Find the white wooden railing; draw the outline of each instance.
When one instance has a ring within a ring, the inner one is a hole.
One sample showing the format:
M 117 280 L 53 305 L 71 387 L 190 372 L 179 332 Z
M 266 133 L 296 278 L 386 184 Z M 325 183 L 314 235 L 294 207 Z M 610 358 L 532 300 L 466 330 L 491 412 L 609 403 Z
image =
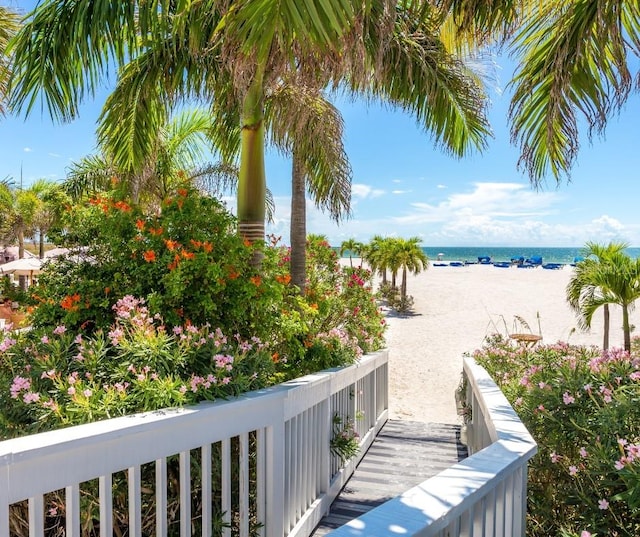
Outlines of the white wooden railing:
M 525 537 L 525 525 L 528 460 L 537 452 L 537 445 L 488 373 L 471 358 L 465 358 L 463 372 L 467 387 L 467 401 L 470 406 L 472 418 L 466 429 L 469 457 L 441 473 L 332 532 L 330 537 L 379 537 L 392 535 L 430 537 Z
M 267 537 L 308 536 L 326 512 L 388 416 L 388 355 L 386 350 L 364 357 L 357 365 L 311 375 L 282 385 L 229 400 L 114 419 L 0 442 L 0 537 L 18 534 L 9 522 L 21 519 L 21 530 L 31 537 L 53 534 L 53 523 L 68 537 L 92 534 L 113 537 L 123 517 L 130 537 L 176 535 L 188 537 L 194 532 L 207 536 L 217 534 L 211 529 L 219 516 L 223 522 L 222 536 L 254 534 Z M 345 466 L 329 449 L 334 414 L 353 419 L 360 438 L 361 452 Z M 114 522 L 114 504 L 125 505 L 125 513 Z M 89 508 L 95 517 L 86 517 Z

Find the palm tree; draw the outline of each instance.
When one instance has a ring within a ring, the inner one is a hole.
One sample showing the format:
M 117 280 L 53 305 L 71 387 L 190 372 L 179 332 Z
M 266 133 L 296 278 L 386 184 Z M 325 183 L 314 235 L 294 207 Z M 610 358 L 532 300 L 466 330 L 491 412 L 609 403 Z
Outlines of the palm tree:
M 345 252 L 349 252 L 349 257 L 350 265 L 351 269 L 353 267 L 352 258 L 354 253 L 357 256 L 361 256 L 363 249 L 363 244 L 359 242 L 352 238 L 346 240 L 341 243 L 339 253 L 342 258 Z
M 333 48 L 352 23 L 358 2 L 351 0 L 321 0 L 314 10 L 300 9 L 296 0 L 234 3 L 226 4 L 211 0 L 186 4 L 163 2 L 161 11 L 154 2 L 118 2 L 108 10 L 95 10 L 93 0 L 81 0 L 71 3 L 60 0 L 49 0 L 38 4 L 33 16 L 14 43 L 15 69 L 13 107 L 31 109 L 40 91 L 53 117 L 65 120 L 77 115 L 79 103 L 85 94 L 94 91 L 110 59 L 121 65 L 132 63 L 138 68 L 127 73 L 145 82 L 135 87 L 138 95 L 132 121 L 122 125 L 134 137 L 138 131 L 130 126 L 152 128 L 159 120 L 150 116 L 147 104 L 158 98 L 174 102 L 177 98 L 194 96 L 208 99 L 219 110 L 240 114 L 241 148 L 237 212 L 240 232 L 251 241 L 264 239 L 266 185 L 264 167 L 264 102 L 266 90 L 278 83 L 298 58 L 319 56 Z M 139 135 L 127 149 L 130 162 L 140 161 L 151 152 L 143 133 Z
M 25 238 L 30 236 L 34 230 L 34 222 L 40 203 L 37 192 L 33 187 L 26 189 L 15 187 L 12 182 L 6 182 L 0 183 L 0 214 L 2 214 L 2 220 L 3 240 L 6 242 L 18 241 L 18 256 L 20 259 L 24 257 L 24 252 Z
M 575 271 L 567 287 L 567 298 L 570 305 L 577 313 L 580 326 L 586 329 L 590 328 L 594 313 L 602 306 L 605 310 L 605 320 L 603 344 L 603 350 L 609 349 L 609 321 L 608 308 L 609 304 L 617 304 L 621 306 L 623 311 L 623 326 L 625 350 L 630 350 L 630 328 L 628 314 L 636 299 L 640 297 L 640 261 L 634 261 L 624 253 L 625 243 L 612 243 L 607 246 L 600 245 L 593 243 L 587 243 L 587 250 L 591 255 L 576 265 Z
M 15 34 L 19 27 L 19 18 L 17 14 L 6 6 L 0 6 L 0 116 L 5 111 L 4 106 L 6 97 L 8 93 L 8 85 L 11 75 L 11 68 L 10 57 L 6 53 L 9 41 Z
M 99 123 L 100 153 L 85 157 L 71 165 L 64 184 L 65 191 L 76 200 L 90 193 L 112 189 L 115 177 L 118 184 L 135 202 L 157 205 L 171 192 L 181 185 L 189 184 L 216 195 L 237 185 L 237 169 L 228 164 L 205 161 L 212 149 L 211 142 L 207 137 L 212 128 L 211 116 L 202 109 L 183 110 L 171 117 L 165 117 L 166 123 L 146 131 L 150 139 L 151 152 L 144 161 L 138 161 L 129 166 L 117 156 L 122 149 L 122 140 L 118 138 L 115 129 L 109 129 L 104 120 Z M 112 101 L 118 90 L 108 98 L 107 105 Z
M 428 268 L 429 263 L 426 255 L 420 246 L 421 240 L 419 237 L 413 237 L 409 239 L 397 239 L 396 245 L 394 249 L 394 255 L 396 258 L 396 262 L 402 270 L 401 297 L 403 300 L 407 295 L 407 271 L 413 274 L 417 274 Z
M 69 205 L 70 200 L 60 185 L 44 179 L 40 179 L 33 183 L 30 189 L 35 195 L 37 199 L 37 204 L 33 218 L 33 228 L 38 237 L 38 252 L 40 260 L 44 258 L 45 248 L 45 238 L 50 229 L 60 221 L 65 209 Z
M 368 244 L 363 246 L 362 253 L 363 261 L 367 262 L 372 272 L 381 274 L 382 279 L 382 285 L 386 286 L 388 278 L 387 277 L 388 264 L 387 260 L 386 249 L 388 249 L 388 240 L 379 235 L 375 235 L 371 239 Z
M 53 116 L 65 119 L 75 116 L 78 102 L 85 93 L 93 91 L 109 56 L 122 64 L 129 60 L 132 67 L 126 74 L 135 80 L 135 110 L 129 121 L 117 124 L 132 139 L 123 156 L 133 162 L 150 149 L 142 134 L 156 122 L 147 104 L 158 99 L 172 102 L 182 96 L 196 96 L 216 103 L 212 111 L 225 127 L 237 124 L 228 120 L 240 111 L 241 151 L 238 209 L 240 233 L 252 240 L 264 238 L 264 209 L 265 187 L 264 166 L 265 98 L 295 66 L 295 76 L 316 88 L 348 78 L 349 89 L 388 101 L 413 113 L 450 150 L 458 155 L 471 146 L 482 146 L 489 129 L 484 114 L 484 95 L 474 79 L 467 77 L 458 60 L 449 56 L 439 42 L 438 13 L 427 3 L 421 6 L 411 2 L 397 4 L 384 0 L 361 3 L 347 0 L 322 0 L 317 6 L 322 15 L 298 9 L 296 1 L 246 2 L 229 9 L 212 0 L 182 6 L 178 15 L 172 2 L 159 13 L 143 2 L 131 2 L 111 10 L 91 11 L 91 0 L 81 0 L 61 7 L 63 0 L 50 0 L 39 5 L 34 16 L 16 42 L 15 51 L 17 71 L 13 104 L 30 108 L 41 90 Z M 75 47 L 68 36 L 84 45 Z

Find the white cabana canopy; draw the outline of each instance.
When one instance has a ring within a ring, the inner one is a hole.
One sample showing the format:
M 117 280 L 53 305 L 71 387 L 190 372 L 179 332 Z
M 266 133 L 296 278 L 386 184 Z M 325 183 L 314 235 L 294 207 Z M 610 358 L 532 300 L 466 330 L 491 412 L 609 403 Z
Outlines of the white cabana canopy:
M 12 274 L 16 276 L 28 276 L 31 278 L 35 275 L 40 274 L 42 271 L 43 261 L 34 257 L 24 257 L 26 258 L 19 259 L 0 265 L 0 274 L 6 275 L 8 274 Z

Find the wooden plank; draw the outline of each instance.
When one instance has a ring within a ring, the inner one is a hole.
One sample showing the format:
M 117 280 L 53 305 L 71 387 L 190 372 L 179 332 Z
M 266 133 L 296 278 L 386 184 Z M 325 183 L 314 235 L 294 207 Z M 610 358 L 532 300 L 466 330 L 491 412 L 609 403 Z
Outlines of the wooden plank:
M 459 441 L 459 427 L 454 425 L 431 424 L 416 422 L 389 420 L 382 429 L 354 473 L 332 505 L 329 514 L 323 518 L 313 534 L 314 537 L 320 537 L 408 490 L 466 457 L 466 449 Z

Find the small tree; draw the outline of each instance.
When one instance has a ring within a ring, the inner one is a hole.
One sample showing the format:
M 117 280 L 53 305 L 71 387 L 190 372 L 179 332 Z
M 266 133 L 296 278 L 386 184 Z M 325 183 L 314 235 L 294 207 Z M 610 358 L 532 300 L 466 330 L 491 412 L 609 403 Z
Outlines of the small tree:
M 584 312 L 587 304 L 597 296 L 602 294 L 600 289 L 595 284 L 598 272 L 602 270 L 603 265 L 610 263 L 613 255 L 621 253 L 628 245 L 624 243 L 617 243 L 613 242 L 606 246 L 589 241 L 585 246 L 584 255 L 585 259 L 577 264 L 574 274 L 567 287 L 567 299 L 571 308 L 578 314 L 578 320 L 582 329 L 590 329 L 591 317 L 587 324 Z M 609 302 L 602 303 L 604 319 L 603 347 L 606 351 L 609 347 L 610 320 Z

